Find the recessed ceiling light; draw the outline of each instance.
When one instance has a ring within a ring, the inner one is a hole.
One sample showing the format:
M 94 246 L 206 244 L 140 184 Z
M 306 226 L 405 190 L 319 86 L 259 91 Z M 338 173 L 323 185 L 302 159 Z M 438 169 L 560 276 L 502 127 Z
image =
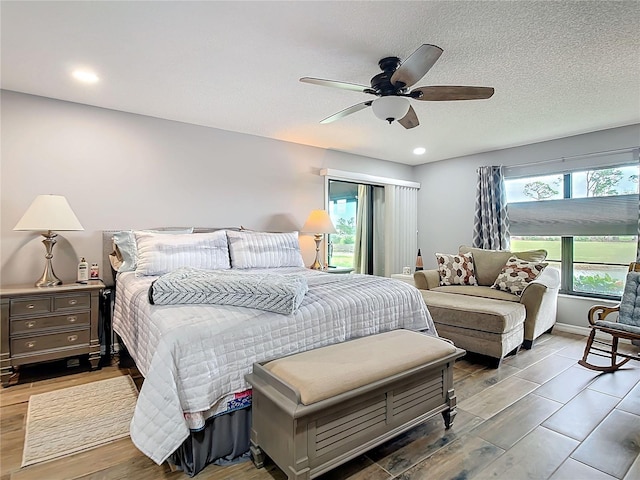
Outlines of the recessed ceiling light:
M 423 155 L 426 151 L 427 150 L 423 147 L 418 147 L 414 149 L 413 152 L 416 155 Z
M 94 73 L 89 71 L 83 70 L 76 70 L 71 74 L 75 79 L 85 83 L 95 83 L 99 80 L 98 76 Z

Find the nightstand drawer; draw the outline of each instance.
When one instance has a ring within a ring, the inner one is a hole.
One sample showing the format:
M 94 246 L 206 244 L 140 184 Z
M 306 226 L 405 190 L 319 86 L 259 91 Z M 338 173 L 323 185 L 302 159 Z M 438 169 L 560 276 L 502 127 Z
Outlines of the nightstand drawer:
M 11 339 L 11 349 L 12 355 L 30 354 L 36 352 L 59 348 L 89 345 L 90 333 L 89 329 L 71 331 L 60 333 Z
M 11 299 L 10 304 L 10 311 L 11 316 L 18 315 L 33 315 L 51 312 L 51 301 L 50 297 L 45 297 L 43 298 L 19 299 Z
M 11 334 L 17 334 L 30 332 L 53 328 L 75 326 L 79 325 L 86 326 L 90 325 L 90 311 L 71 314 L 29 319 L 11 320 L 10 329 Z
M 81 294 L 69 295 L 62 296 L 62 295 L 54 297 L 54 308 L 53 310 L 57 312 L 66 310 L 86 308 L 90 308 L 90 294 L 86 293 Z

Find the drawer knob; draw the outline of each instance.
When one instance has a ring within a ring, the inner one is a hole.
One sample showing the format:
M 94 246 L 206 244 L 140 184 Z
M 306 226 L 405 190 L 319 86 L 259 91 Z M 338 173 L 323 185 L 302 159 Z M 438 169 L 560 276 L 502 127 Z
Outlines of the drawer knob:
M 29 328 L 34 328 L 32 327 L 36 326 L 36 321 L 29 321 L 26 323 L 26 327 Z
M 28 309 L 34 309 L 35 307 L 35 305 L 33 304 L 29 304 L 25 307 Z
M 72 299 L 68 301 L 68 304 L 71 305 L 75 305 L 77 304 L 77 300 L 76 299 Z
M 67 337 L 69 342 L 73 342 L 77 340 L 78 339 L 78 335 L 70 335 Z
M 77 317 L 75 316 L 69 316 L 68 319 L 69 322 L 72 323 L 76 322 L 77 321 Z
M 36 342 L 34 341 L 29 341 L 25 343 L 25 344 L 27 348 L 34 348 L 36 346 Z

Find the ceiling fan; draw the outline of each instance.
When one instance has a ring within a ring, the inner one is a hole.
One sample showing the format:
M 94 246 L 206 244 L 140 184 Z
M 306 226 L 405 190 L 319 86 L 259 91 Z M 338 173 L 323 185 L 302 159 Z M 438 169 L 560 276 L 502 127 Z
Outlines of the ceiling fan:
M 397 57 L 386 57 L 377 62 L 382 72 L 371 78 L 370 87 L 351 83 L 307 77 L 300 78 L 300 82 L 361 92 L 374 95 L 379 98 L 359 103 L 347 108 L 324 119 L 319 123 L 329 123 L 371 106 L 376 116 L 391 123 L 395 120 L 407 129 L 413 128 L 419 125 L 417 116 L 408 99 L 432 101 L 473 100 L 490 98 L 494 92 L 494 88 L 490 87 L 464 86 L 429 86 L 417 87 L 410 91 L 408 89 L 421 79 L 433 66 L 443 52 L 440 47 L 428 44 L 423 44 L 403 62 Z

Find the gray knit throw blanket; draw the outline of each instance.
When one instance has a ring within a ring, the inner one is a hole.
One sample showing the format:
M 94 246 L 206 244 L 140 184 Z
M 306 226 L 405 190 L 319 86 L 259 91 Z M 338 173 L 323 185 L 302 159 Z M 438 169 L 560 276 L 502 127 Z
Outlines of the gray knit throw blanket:
M 230 305 L 264 310 L 289 315 L 297 310 L 309 288 L 305 276 L 294 274 L 249 273 L 225 270 L 202 270 L 185 267 L 161 276 L 152 283 L 149 290 L 149 300 L 151 304 L 160 305 L 193 304 L 209 304 Z

